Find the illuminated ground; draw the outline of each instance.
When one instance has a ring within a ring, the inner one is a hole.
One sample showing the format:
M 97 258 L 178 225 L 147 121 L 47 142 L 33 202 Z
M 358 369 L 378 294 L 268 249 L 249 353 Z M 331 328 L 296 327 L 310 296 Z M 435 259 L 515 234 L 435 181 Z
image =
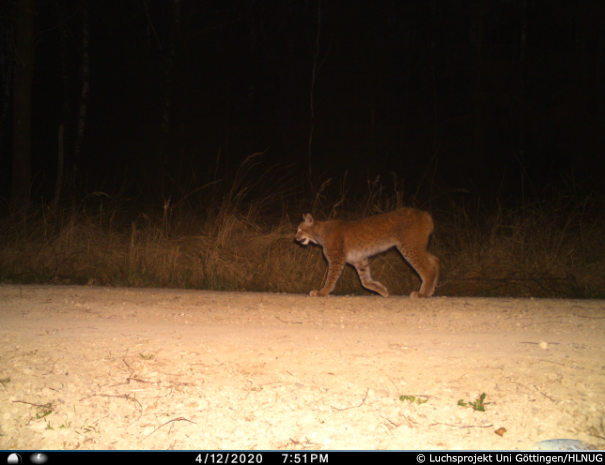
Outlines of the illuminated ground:
M 169 290 L 0 285 L 0 449 L 23 449 L 529 449 L 538 440 L 572 437 L 603 448 L 605 441 L 605 301 L 455 298 L 440 297 L 424 300 L 376 296 L 313 298 L 300 295 Z M 472 403 L 478 407 L 483 392 L 485 411 L 473 410 Z

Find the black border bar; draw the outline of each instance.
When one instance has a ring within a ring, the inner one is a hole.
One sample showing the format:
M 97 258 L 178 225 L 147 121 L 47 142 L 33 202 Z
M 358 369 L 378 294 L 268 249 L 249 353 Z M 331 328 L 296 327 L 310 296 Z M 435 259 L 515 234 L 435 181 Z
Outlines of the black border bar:
M 408 462 L 424 465 L 481 465 L 485 464 L 558 465 L 575 465 L 579 464 L 594 465 L 605 465 L 605 451 L 599 451 L 318 451 L 143 451 L 66 451 L 44 450 L 5 450 L 0 452 L 0 465 L 26 464 L 39 465 L 68 465 L 73 464 L 84 465 L 102 461 L 111 465 L 118 463 L 215 465 L 349 465 L 360 460 L 366 463 L 395 464 L 399 465 Z

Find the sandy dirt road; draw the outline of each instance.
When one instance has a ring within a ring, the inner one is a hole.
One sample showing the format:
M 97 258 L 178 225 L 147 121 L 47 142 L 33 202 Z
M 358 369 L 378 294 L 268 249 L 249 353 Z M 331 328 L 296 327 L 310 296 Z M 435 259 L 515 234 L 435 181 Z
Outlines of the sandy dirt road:
M 605 301 L 458 298 L 409 299 L 405 297 L 339 296 L 312 298 L 300 295 L 169 290 L 4 285 L 0 287 L 0 449 L 502 449 L 531 449 L 537 441 L 555 438 L 578 439 L 602 449 L 605 445 Z M 480 406 L 484 392 L 484 411 L 473 409 Z

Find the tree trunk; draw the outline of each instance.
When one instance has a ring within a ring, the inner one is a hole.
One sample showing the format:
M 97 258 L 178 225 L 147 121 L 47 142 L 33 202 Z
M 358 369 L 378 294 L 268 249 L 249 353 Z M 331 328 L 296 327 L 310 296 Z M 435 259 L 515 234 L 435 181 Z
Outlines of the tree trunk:
M 526 151 L 526 104 L 525 91 L 526 69 L 527 37 L 527 0 L 522 0 L 520 16 L 521 18 L 521 27 L 519 39 L 518 88 L 518 98 L 519 102 L 518 107 L 518 160 L 520 171 L 520 190 L 522 204 L 525 204 L 526 194 L 525 183 L 526 185 L 526 165 L 525 161 Z
M 3 32 L 1 36 L 0 49 L 0 150 L 4 150 L 8 148 L 11 138 L 10 130 L 11 124 L 11 97 L 15 64 L 14 55 L 14 22 L 12 19 L 15 13 L 15 1 L 5 1 L 6 6 L 3 12 L 3 18 L 0 14 L 0 28 Z
M 25 212 L 29 206 L 31 191 L 31 151 L 32 83 L 34 56 L 33 20 L 34 14 L 33 0 L 18 0 L 16 6 L 15 51 L 15 73 L 13 95 L 13 150 L 10 206 L 13 212 Z
M 77 166 L 78 161 L 81 151 L 84 135 L 88 106 L 88 99 L 90 88 L 89 43 L 89 11 L 88 0 L 82 0 L 82 39 L 81 48 L 81 86 L 79 102 L 77 129 L 74 145 L 74 164 Z
M 312 194 L 312 174 L 312 150 L 315 125 L 315 89 L 318 73 L 318 62 L 320 47 L 321 17 L 321 0 L 317 0 L 317 14 L 314 47 L 309 95 L 309 128 L 307 150 L 307 175 L 308 185 Z
M 483 64 L 484 28 L 484 22 L 488 6 L 489 0 L 475 0 L 471 5 L 471 23 L 471 42 L 474 52 L 473 95 L 473 165 L 478 172 L 486 173 L 485 145 L 484 136 L 484 114 L 483 110 L 484 100 Z M 479 185 L 480 190 L 487 186 Z
M 58 21 L 61 26 L 59 43 L 60 53 L 62 93 L 62 103 L 61 118 L 58 126 L 57 137 L 57 168 L 55 180 L 55 189 L 52 202 L 53 210 L 57 210 L 60 201 L 63 185 L 65 158 L 64 140 L 65 128 L 69 119 L 69 83 L 67 67 L 67 41 L 68 37 L 67 22 L 67 7 L 64 2 L 60 2 L 58 9 Z
M 173 15 L 172 22 L 172 32 L 166 58 L 166 63 L 164 89 L 163 114 L 162 117 L 162 130 L 164 134 L 168 136 L 172 135 L 173 123 L 173 100 L 175 84 L 175 72 L 177 49 L 180 45 L 181 13 L 181 0 L 172 0 L 172 11 Z

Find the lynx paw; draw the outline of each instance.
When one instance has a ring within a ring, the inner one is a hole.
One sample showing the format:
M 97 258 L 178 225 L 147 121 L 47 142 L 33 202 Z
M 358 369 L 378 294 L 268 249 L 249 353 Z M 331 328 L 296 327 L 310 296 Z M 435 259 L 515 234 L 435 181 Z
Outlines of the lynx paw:
M 312 297 L 322 297 L 327 295 L 329 293 L 322 293 L 322 291 L 320 290 L 313 290 L 308 294 Z
M 383 297 L 388 298 L 390 294 L 389 293 L 387 289 L 383 287 L 383 289 L 375 291 Z

